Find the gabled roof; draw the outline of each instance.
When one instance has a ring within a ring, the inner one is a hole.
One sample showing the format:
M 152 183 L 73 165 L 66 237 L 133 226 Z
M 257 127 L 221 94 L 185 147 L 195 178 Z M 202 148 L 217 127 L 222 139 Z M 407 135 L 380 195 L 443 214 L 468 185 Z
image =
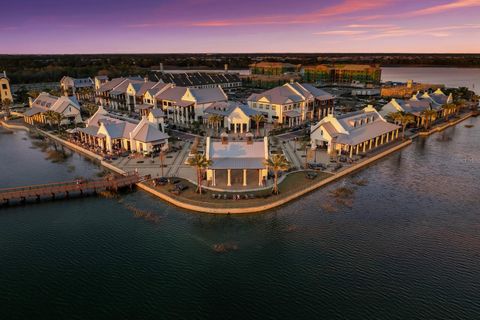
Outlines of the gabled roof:
M 132 134 L 132 138 L 139 141 L 147 143 L 152 142 L 158 141 L 165 140 L 169 138 L 169 136 L 158 129 L 158 128 L 151 124 L 145 121 L 143 121 L 139 123 L 137 127 Z
M 43 113 L 49 110 L 59 113 L 64 113 L 66 109 L 70 106 L 78 110 L 80 110 L 79 104 L 76 98 L 72 97 L 63 96 L 59 97 L 54 96 L 44 92 L 42 92 L 32 103 L 31 107 L 37 109 L 42 110 Z
M 224 101 L 228 100 L 228 98 L 224 91 L 223 91 L 221 87 L 215 87 L 213 88 L 206 88 L 194 89 L 190 89 L 190 91 L 195 98 L 197 103 L 204 104 L 202 103 L 207 103 L 220 101 Z
M 314 98 L 321 100 L 327 100 L 334 99 L 334 96 L 328 93 L 309 84 L 303 83 L 293 82 L 295 83 L 288 83 L 278 87 L 271 89 L 259 94 L 253 94 L 246 100 L 251 101 L 258 101 L 265 97 L 271 104 L 280 104 L 297 103 L 305 100 Z
M 320 128 L 326 129 L 330 135 L 334 138 L 336 143 L 355 145 L 369 140 L 386 133 L 391 132 L 400 128 L 400 126 L 388 122 L 372 107 L 368 107 L 362 110 L 345 114 L 337 117 L 330 115 L 323 119 L 311 129 L 311 135 Z

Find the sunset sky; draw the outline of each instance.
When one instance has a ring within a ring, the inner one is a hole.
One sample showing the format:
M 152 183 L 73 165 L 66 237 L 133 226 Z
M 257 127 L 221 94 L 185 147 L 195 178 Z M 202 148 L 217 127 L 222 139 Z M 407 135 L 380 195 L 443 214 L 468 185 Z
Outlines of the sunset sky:
M 148 53 L 209 52 L 387 52 L 480 53 L 480 0 L 382 0 L 376 1 L 356 0 L 153 0 L 121 1 L 117 0 L 8 0 L 2 3 L 2 16 L 0 20 L 0 53 Z

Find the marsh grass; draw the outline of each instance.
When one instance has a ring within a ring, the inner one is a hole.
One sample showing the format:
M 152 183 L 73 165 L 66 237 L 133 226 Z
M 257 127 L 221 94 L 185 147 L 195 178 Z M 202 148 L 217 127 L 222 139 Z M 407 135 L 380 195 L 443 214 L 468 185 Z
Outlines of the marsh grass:
M 352 188 L 347 187 L 343 186 L 331 191 L 332 196 L 333 196 L 336 198 L 348 198 L 353 196 L 354 194 L 354 189 Z
M 158 224 L 161 220 L 160 216 L 157 215 L 151 212 L 142 210 L 130 204 L 125 204 L 125 207 L 132 212 L 133 212 L 135 218 L 140 219 L 142 219 L 146 221 L 154 224 Z
M 65 152 L 54 150 L 46 150 L 47 155 L 46 158 L 46 159 L 51 161 L 53 163 L 61 163 L 66 161 L 71 155 L 71 154 Z
M 224 243 L 219 243 L 212 245 L 212 250 L 216 253 L 227 253 L 233 251 L 237 251 L 239 248 L 237 244 L 232 242 L 226 242 Z
M 368 184 L 368 180 L 363 178 L 364 179 L 360 179 L 352 180 L 352 184 L 356 185 L 357 186 L 366 186 Z

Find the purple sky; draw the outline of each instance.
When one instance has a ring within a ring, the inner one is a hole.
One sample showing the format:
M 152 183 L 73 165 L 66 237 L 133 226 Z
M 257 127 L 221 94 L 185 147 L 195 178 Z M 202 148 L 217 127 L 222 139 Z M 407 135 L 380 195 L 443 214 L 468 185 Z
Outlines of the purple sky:
M 480 53 L 480 0 L 336 0 L 137 0 L 133 1 L 107 0 L 7 0 L 2 6 L 3 15 L 0 19 L 0 53 L 164 53 L 187 52 L 389 52 Z

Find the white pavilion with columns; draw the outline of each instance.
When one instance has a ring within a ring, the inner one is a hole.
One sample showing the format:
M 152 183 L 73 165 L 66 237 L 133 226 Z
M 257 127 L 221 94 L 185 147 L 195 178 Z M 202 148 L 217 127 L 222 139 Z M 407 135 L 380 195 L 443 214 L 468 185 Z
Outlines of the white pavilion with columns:
M 373 106 L 369 106 L 360 111 L 354 112 L 339 116 L 329 115 L 311 128 L 311 138 L 312 148 L 319 146 L 327 146 L 327 150 L 331 154 L 335 153 L 348 155 L 351 159 L 355 155 L 366 152 L 398 139 L 399 131 L 402 127 L 388 122 L 377 112 Z
M 236 189 L 254 188 L 265 185 L 267 180 L 268 169 L 265 163 L 269 156 L 268 145 L 268 138 L 266 137 L 260 141 L 254 141 L 252 134 L 248 133 L 245 140 L 238 141 L 229 141 L 228 135 L 223 133 L 220 141 L 214 141 L 209 137 L 207 137 L 206 148 L 206 158 L 212 161 L 212 165 L 207 168 L 207 181 L 209 186 L 228 189 Z

